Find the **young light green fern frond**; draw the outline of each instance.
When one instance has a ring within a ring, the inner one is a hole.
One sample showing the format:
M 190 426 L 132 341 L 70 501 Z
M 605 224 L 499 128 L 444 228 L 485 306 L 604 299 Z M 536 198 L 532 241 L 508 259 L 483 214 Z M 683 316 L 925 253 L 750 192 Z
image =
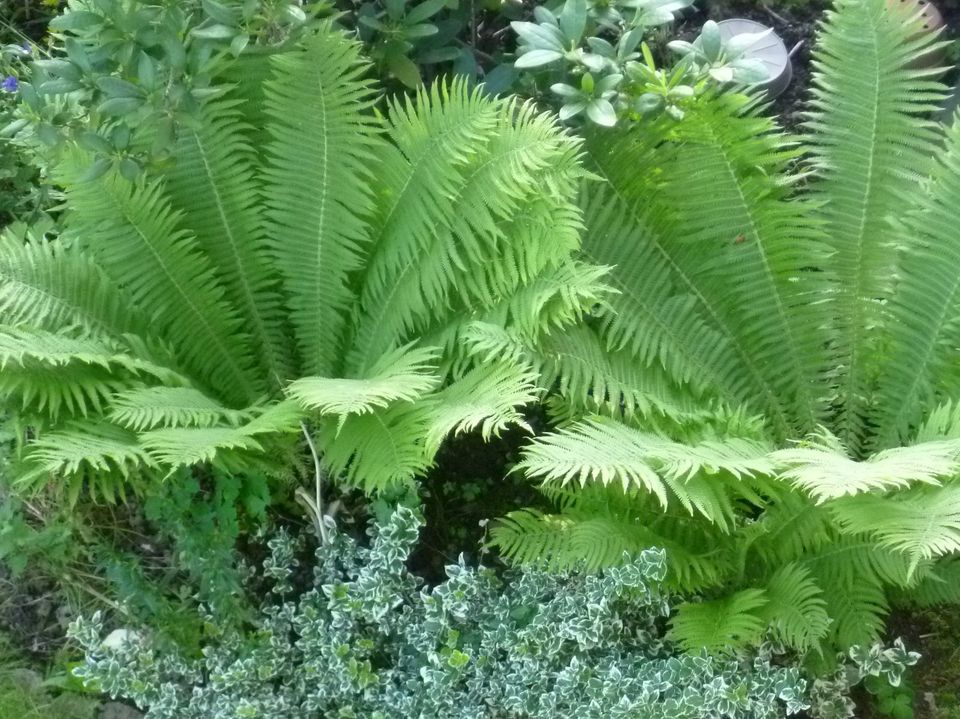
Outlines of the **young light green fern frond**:
M 906 488 L 916 483 L 939 484 L 942 479 L 956 473 L 959 467 L 960 442 L 947 440 L 933 441 L 916 445 L 885 450 L 860 461 L 851 459 L 835 437 L 824 429 L 821 434 L 813 437 L 804 446 L 775 451 L 770 457 L 783 468 L 780 477 L 807 492 L 819 502 L 878 489 Z
M 535 403 L 541 394 L 537 384 L 537 374 L 521 363 L 503 362 L 492 362 L 475 367 L 437 393 L 430 407 L 430 426 L 426 440 L 427 445 L 434 453 L 448 436 L 479 429 L 482 437 L 487 440 L 510 426 L 518 426 L 530 430 L 519 408 Z
M 287 388 L 287 394 L 305 408 L 318 411 L 322 415 L 335 415 L 342 416 L 371 412 L 374 408 L 385 408 L 395 402 L 402 401 L 410 402 L 419 399 L 437 387 L 440 382 L 436 366 L 438 351 L 432 347 L 416 348 L 405 346 L 384 354 L 370 370 L 369 376 L 360 378 L 305 377 L 294 381 Z
M 830 509 L 843 531 L 871 536 L 881 545 L 911 558 L 911 576 L 920 560 L 936 558 L 960 551 L 960 485 L 952 483 L 941 487 L 920 487 L 886 496 L 873 495 L 831 502 Z
M 674 441 L 658 435 L 637 430 L 609 419 L 599 417 L 581 422 L 561 431 L 538 438 L 525 450 L 522 462 L 518 466 L 531 477 L 563 483 L 576 482 L 582 485 L 589 482 L 618 483 L 625 487 L 642 488 L 656 496 L 664 507 L 668 507 L 668 491 L 685 506 L 695 506 L 709 518 L 721 519 L 720 506 L 709 500 L 709 490 L 704 483 L 694 481 L 700 473 L 715 474 L 723 471 L 737 478 L 772 473 L 774 465 L 768 458 L 770 447 L 754 440 L 735 438 L 719 441 L 706 440 L 694 445 Z

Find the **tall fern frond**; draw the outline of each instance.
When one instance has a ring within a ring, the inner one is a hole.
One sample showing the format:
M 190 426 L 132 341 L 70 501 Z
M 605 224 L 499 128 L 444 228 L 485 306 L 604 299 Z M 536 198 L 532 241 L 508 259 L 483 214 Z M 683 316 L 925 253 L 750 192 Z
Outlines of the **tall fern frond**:
M 270 265 L 257 171 L 257 159 L 235 103 L 221 100 L 207 104 L 197 121 L 182 129 L 174 150 L 175 163 L 165 177 L 167 191 L 175 206 L 184 213 L 182 224 L 192 232 L 199 247 L 210 261 L 219 284 L 223 286 L 226 298 L 242 315 L 260 366 L 256 388 L 261 392 L 276 384 L 278 378 L 288 378 L 294 373 L 286 335 L 277 276 Z
M 820 283 L 802 268 L 817 265 L 822 255 L 815 226 L 803 202 L 788 202 L 788 162 L 797 153 L 769 120 L 752 115 L 735 96 L 702 99 L 678 127 L 640 130 L 598 136 L 586 146 L 591 161 L 606 183 L 586 188 L 587 227 L 583 250 L 591 261 L 616 266 L 611 278 L 620 295 L 611 301 L 617 313 L 609 319 L 609 337 L 614 346 L 628 346 L 647 364 L 657 358 L 680 379 L 709 383 L 730 404 L 746 403 L 766 412 L 781 436 L 812 425 L 822 402 L 808 390 L 822 341 L 817 329 L 823 324 L 817 313 L 796 314 Z
M 58 168 L 57 177 L 66 187 L 70 211 L 67 225 L 93 255 L 112 281 L 120 283 L 139 306 L 150 308 L 153 329 L 175 346 L 183 365 L 230 403 L 248 404 L 256 398 L 257 378 L 253 371 L 252 348 L 239 323 L 239 318 L 224 300 L 222 289 L 217 285 L 212 267 L 200 251 L 193 236 L 182 229 L 180 216 L 172 207 L 160 181 L 129 182 L 113 170 L 92 181 L 83 176 L 90 159 L 77 150 Z
M 516 222 L 532 196 L 539 205 L 541 196 L 550 191 L 549 174 L 564 178 L 569 190 L 577 171 L 577 142 L 559 133 L 554 118 L 536 114 L 532 106 L 498 101 L 494 125 L 485 136 L 459 152 L 473 151 L 462 159 L 455 153 L 446 172 L 451 181 L 433 201 L 433 227 L 423 236 L 410 236 L 407 224 L 393 227 L 396 236 L 385 235 L 374 250 L 362 295 L 355 350 L 349 364 L 359 371 L 394 344 L 404 342 L 412 329 L 426 330 L 435 322 L 438 308 L 466 309 L 496 300 L 490 294 L 490 276 L 511 261 L 508 249 L 515 243 L 508 230 L 519 231 L 523 240 L 555 241 L 555 237 L 528 234 L 529 228 Z M 554 213 L 555 229 L 566 228 L 557 235 L 575 238 L 579 229 L 579 216 L 567 198 L 567 220 L 561 224 L 562 213 Z M 469 96 L 443 106 L 445 112 L 475 113 Z M 570 246 L 550 245 L 556 259 L 569 256 Z M 397 121 L 426 122 L 419 116 L 399 115 Z M 384 189 L 388 196 L 403 191 L 403 187 Z
M 829 265 L 834 285 L 831 300 L 836 333 L 828 366 L 843 366 L 837 398 L 839 436 L 856 455 L 862 450 L 867 431 L 868 399 L 876 370 L 878 332 L 873 328 L 886 326 L 885 301 L 891 298 L 898 255 L 898 236 L 889 223 L 891 210 L 915 204 L 941 137 L 938 125 L 929 117 L 944 97 L 944 87 L 933 80 L 940 69 L 918 69 L 916 60 L 930 49 L 935 36 L 922 30 L 919 13 L 877 0 L 840 0 L 823 24 L 814 58 L 814 85 L 807 137 L 817 178 L 813 186 L 816 199 L 821 202 L 826 241 L 833 253 Z
M 376 161 L 375 144 L 379 124 L 369 111 L 375 96 L 370 82 L 364 78 L 368 68 L 360 56 L 360 46 L 335 31 L 320 31 L 310 38 L 302 49 L 273 56 L 274 73 L 265 90 L 269 134 L 268 161 L 264 174 L 271 252 L 281 273 L 305 375 L 331 376 L 340 369 L 346 325 L 354 296 L 349 275 L 360 267 L 367 241 L 367 220 L 372 213 L 373 197 L 368 181 Z
M 905 249 L 900 260 L 896 290 L 889 298 L 889 354 L 880 375 L 875 406 L 870 422 L 878 427 L 874 445 L 880 447 L 890 446 L 906 440 L 922 419 L 923 411 L 942 399 L 960 396 L 960 375 L 955 366 L 955 349 L 960 342 L 960 278 L 954 270 L 960 263 L 960 239 L 956 230 L 960 221 L 960 127 L 956 123 L 948 130 L 947 150 L 938 152 L 930 189 L 918 200 L 919 208 L 904 218 Z

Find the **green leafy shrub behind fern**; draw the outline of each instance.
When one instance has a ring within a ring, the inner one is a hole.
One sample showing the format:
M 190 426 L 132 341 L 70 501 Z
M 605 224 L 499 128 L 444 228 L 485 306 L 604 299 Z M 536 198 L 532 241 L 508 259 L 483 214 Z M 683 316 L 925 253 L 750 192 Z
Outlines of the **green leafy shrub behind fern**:
M 457 81 L 395 102 L 381 115 L 359 46 L 326 24 L 294 49 L 258 59 L 270 63 L 268 79 L 218 92 L 180 132 L 169 169 L 131 181 L 77 145 L 67 145 L 51 173 L 66 192 L 65 232 L 60 238 L 6 236 L 0 243 L 0 392 L 36 426 L 36 437 L 25 453 L 24 481 L 63 481 L 75 495 L 85 486 L 103 496 L 187 466 L 210 464 L 228 473 L 255 470 L 290 474 L 302 432 L 317 446 L 325 471 L 372 490 L 408 480 L 427 466 L 444 436 L 469 427 L 490 433 L 521 419 L 517 407 L 537 397 L 533 368 L 508 361 L 472 362 L 460 336 L 479 320 L 535 339 L 574 320 L 600 297 L 603 270 L 570 260 L 583 222 L 575 201 L 579 144 L 530 106 L 486 97 Z
M 917 61 L 936 44 L 904 11 L 877 0 L 839 0 L 821 28 L 808 119 L 801 138 L 786 136 L 749 101 L 732 93 L 704 99 L 682 121 L 591 134 L 587 143 L 588 167 L 602 180 L 587 184 L 582 200 L 587 224 L 582 255 L 589 261 L 615 266 L 610 280 L 619 292 L 596 320 L 536 350 L 493 329 L 477 342 L 487 352 L 532 357 L 559 382 L 558 431 L 533 441 L 521 464 L 559 506 L 555 514 L 521 510 L 506 518 L 494 532 L 495 544 L 517 561 L 545 560 L 559 568 L 580 562 L 596 568 L 616 563 L 624 550 L 666 547 L 672 585 L 704 597 L 682 609 L 673 623 L 675 636 L 688 646 L 721 649 L 758 641 L 766 632 L 801 650 L 866 642 L 880 634 L 891 589 L 922 603 L 960 599 L 957 552 L 960 548 L 960 376 L 956 372 L 960 331 L 960 129 L 945 129 L 928 118 L 946 93 L 934 70 Z

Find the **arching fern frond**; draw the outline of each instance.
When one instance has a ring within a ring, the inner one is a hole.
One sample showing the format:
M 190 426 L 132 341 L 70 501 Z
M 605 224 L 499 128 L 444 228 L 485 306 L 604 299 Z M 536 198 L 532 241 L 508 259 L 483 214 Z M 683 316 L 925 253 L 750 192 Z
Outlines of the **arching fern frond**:
M 308 409 L 316 410 L 322 415 L 335 415 L 342 416 L 371 412 L 376 408 L 385 408 L 395 402 L 402 401 L 410 402 L 419 399 L 437 387 L 440 382 L 436 365 L 438 353 L 435 348 L 427 347 L 415 348 L 408 345 L 382 355 L 366 377 L 350 378 L 307 377 L 293 381 L 287 388 L 287 395 Z
M 959 467 L 957 459 L 960 446 L 956 441 L 930 441 L 922 444 L 885 450 L 862 461 L 852 460 L 846 453 L 839 440 L 824 429 L 820 434 L 812 437 L 804 446 L 774 452 L 770 457 L 783 467 L 781 477 L 807 492 L 819 502 L 878 489 L 904 488 L 916 483 L 939 484 L 941 479 L 956 473 Z
M 537 375 L 521 363 L 493 362 L 475 367 L 437 393 L 430 405 L 430 426 L 426 440 L 427 446 L 432 453 L 438 450 L 443 440 L 452 434 L 479 430 L 483 439 L 488 440 L 510 426 L 529 428 L 519 409 L 537 401 L 540 394 L 537 384 Z
M 832 502 L 829 507 L 843 531 L 871 536 L 882 546 L 910 556 L 911 574 L 920 560 L 935 558 L 960 551 L 960 485 L 952 483 L 941 487 L 921 487 L 887 496 L 871 495 Z
M 231 454 L 237 452 L 249 452 L 260 454 L 265 452 L 265 441 L 272 435 L 293 435 L 299 428 L 303 412 L 292 401 L 284 401 L 265 407 L 252 419 L 238 426 L 191 427 L 170 427 L 150 430 L 139 435 L 139 439 L 144 449 L 157 464 L 173 471 L 177 468 L 208 463 L 229 468 Z
M 525 451 L 519 467 L 532 477 L 564 483 L 575 481 L 582 485 L 588 482 L 619 483 L 624 487 L 642 488 L 656 496 L 665 508 L 668 504 L 668 489 L 685 506 L 694 506 L 709 518 L 719 519 L 724 513 L 700 491 L 708 488 L 694 481 L 698 474 L 725 472 L 737 477 L 772 473 L 773 465 L 767 456 L 771 448 L 762 443 L 748 439 L 705 440 L 695 445 L 681 443 L 653 434 L 640 431 L 606 418 L 594 418 L 536 439 Z
M 43 434 L 30 444 L 24 459 L 30 469 L 18 479 L 19 483 L 31 488 L 38 488 L 52 479 L 66 484 L 69 504 L 75 503 L 84 485 L 92 495 L 111 501 L 123 490 L 124 483 L 143 471 L 148 471 L 156 465 L 138 441 L 135 433 L 98 419 L 84 422 L 72 422 L 60 429 Z
M 72 326 L 100 336 L 115 337 L 126 333 L 148 334 L 148 318 L 132 302 L 130 297 L 107 278 L 90 256 L 71 243 L 32 236 L 26 241 L 10 232 L 0 233 L 0 311 L 4 324 L 22 324 L 53 331 Z
M 248 413 L 227 408 L 194 388 L 186 387 L 164 387 L 160 386 L 131 389 L 114 395 L 109 399 L 110 411 L 108 417 L 111 421 L 136 433 L 162 427 L 210 427 L 225 422 L 236 425 L 249 418 Z
M 113 170 L 95 180 L 84 179 L 84 173 L 89 164 L 89 156 L 77 151 L 58 167 L 57 179 L 65 185 L 71 210 L 67 224 L 114 282 L 121 283 L 137 304 L 150 309 L 153 329 L 171 342 L 183 364 L 211 387 L 220 396 L 232 403 L 248 404 L 255 399 L 257 380 L 252 368 L 252 349 L 235 313 L 224 301 L 210 264 L 199 250 L 193 237 L 181 228 L 179 215 L 172 207 L 159 181 L 147 181 L 134 185 Z
M 960 603 L 960 557 L 953 556 L 942 560 L 934 564 L 930 570 L 921 581 L 904 592 L 899 597 L 902 603 L 923 606 L 931 606 Z
M 491 544 L 513 564 L 542 564 L 554 570 L 582 569 L 595 571 L 621 563 L 625 556 L 631 556 L 647 547 L 661 547 L 668 553 L 667 587 L 684 591 L 697 591 L 716 585 L 730 568 L 724 561 L 724 537 L 708 524 L 672 514 L 663 515 L 656 507 L 646 507 L 643 501 L 612 488 L 598 488 L 594 491 L 578 492 L 570 496 L 566 507 L 559 501 L 560 512 L 552 514 L 533 509 L 517 510 L 498 520 L 491 530 Z M 552 496 L 553 489 L 544 492 Z

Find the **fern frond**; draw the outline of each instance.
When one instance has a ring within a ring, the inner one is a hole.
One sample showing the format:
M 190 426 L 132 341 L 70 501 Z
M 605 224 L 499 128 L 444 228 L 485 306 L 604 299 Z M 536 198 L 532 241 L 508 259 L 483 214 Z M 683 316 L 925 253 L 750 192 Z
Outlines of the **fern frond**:
M 878 489 L 906 488 L 915 483 L 939 484 L 941 479 L 956 473 L 959 466 L 957 458 L 960 445 L 954 441 L 933 441 L 911 446 L 885 450 L 858 462 L 849 457 L 837 439 L 824 429 L 821 434 L 811 437 L 806 446 L 775 451 L 770 458 L 783 467 L 780 477 L 807 492 L 819 502 Z
M 920 582 L 910 588 L 903 596 L 904 603 L 922 606 L 931 606 L 960 603 L 960 557 L 953 556 L 937 562 Z
M 960 261 L 960 240 L 956 231 L 960 218 L 960 130 L 956 123 L 948 129 L 946 150 L 937 150 L 933 177 L 928 190 L 918 200 L 918 208 L 904 218 L 905 249 L 900 260 L 896 290 L 889 299 L 889 348 L 876 392 L 877 402 L 870 422 L 879 428 L 873 446 L 882 447 L 894 445 L 906 439 L 922 418 L 923 410 L 935 404 L 939 398 L 960 396 L 960 376 L 955 367 L 955 349 L 960 342 L 960 280 L 952 270 Z
M 564 399 L 585 412 L 602 410 L 615 416 L 622 415 L 629 418 L 635 415 L 646 418 L 662 416 L 678 424 L 706 419 L 710 411 L 709 400 L 685 391 L 672 382 L 670 376 L 658 365 L 643 367 L 625 350 L 609 350 L 605 348 L 600 337 L 587 326 L 571 327 L 562 333 L 555 333 L 541 339 L 536 354 L 542 359 L 544 383 L 550 386 L 556 383 L 557 389 Z
M 125 333 L 148 335 L 149 320 L 133 303 L 130 297 L 107 278 L 91 257 L 72 244 L 63 240 L 52 241 L 42 237 L 30 236 L 26 241 L 10 232 L 0 233 L 0 315 L 6 325 L 22 324 L 53 331 L 72 326 L 97 335 L 115 338 Z
M 425 444 L 431 453 L 435 453 L 448 435 L 478 430 L 486 441 L 511 425 L 529 428 L 519 409 L 537 402 L 540 394 L 536 383 L 537 375 L 521 363 L 495 362 L 475 367 L 437 393 L 430 403 L 430 425 Z
M 813 570 L 815 579 L 823 591 L 822 597 L 826 603 L 826 610 L 832 621 L 830 628 L 830 637 L 834 643 L 846 647 L 871 644 L 881 636 L 885 625 L 885 619 L 889 606 L 883 586 L 876 578 L 868 574 L 851 579 L 847 575 L 836 576 L 818 571 L 819 567 L 814 563 Z
M 264 441 L 272 435 L 295 435 L 299 430 L 302 412 L 291 400 L 268 405 L 256 417 L 238 426 L 188 427 L 170 427 L 151 430 L 140 434 L 140 442 L 154 462 L 172 471 L 180 467 L 199 465 L 210 463 L 228 466 L 230 454 L 238 451 L 262 454 L 266 451 Z
M 720 519 L 719 507 L 711 503 L 701 503 L 708 497 L 706 484 L 693 481 L 698 474 L 725 472 L 737 478 L 772 473 L 773 465 L 767 457 L 770 450 L 765 444 L 747 439 L 705 440 L 693 446 L 634 429 L 610 419 L 594 418 L 576 424 L 561 431 L 537 438 L 525 451 L 519 467 L 532 477 L 564 483 L 575 481 L 582 485 L 591 482 L 609 483 L 618 482 L 624 487 L 638 487 L 654 494 L 665 508 L 668 504 L 667 487 L 687 507 L 694 506 L 710 518 Z
M 930 559 L 960 551 L 960 485 L 948 484 L 941 487 L 921 487 L 887 496 L 871 495 L 833 502 L 829 507 L 843 531 L 871 536 L 882 546 L 910 556 L 912 572 L 921 559 Z
M 762 608 L 761 616 L 771 627 L 776 635 L 789 646 L 802 652 L 812 648 L 829 633 L 831 619 L 826 610 L 826 603 L 822 596 L 822 591 L 807 569 L 795 563 L 782 566 L 766 582 L 764 588 L 768 604 Z
M 373 200 L 368 181 L 376 161 L 377 121 L 367 111 L 375 99 L 370 82 L 364 78 L 368 65 L 360 58 L 360 45 L 327 26 L 312 36 L 301 51 L 276 54 L 272 59 L 275 72 L 264 88 L 271 140 L 267 149 L 268 163 L 264 174 L 270 248 L 282 276 L 300 353 L 302 374 L 330 376 L 340 369 L 343 337 L 354 294 L 350 287 L 350 273 L 360 268 L 367 241 L 365 218 L 371 214 Z
M 339 425 L 331 420 L 320 424 L 317 434 L 317 442 L 326 469 L 334 476 L 369 493 L 378 492 L 388 487 L 408 483 L 430 466 L 432 455 L 427 449 L 425 439 L 430 431 L 432 418 L 427 404 L 421 403 L 397 403 L 385 408 L 376 408 L 367 413 L 348 415 Z
M 492 525 L 491 542 L 509 562 L 523 564 L 542 564 L 553 570 L 570 570 L 578 567 L 591 572 L 620 564 L 625 557 L 652 546 L 663 548 L 668 554 L 668 587 L 687 592 L 714 586 L 732 569 L 728 561 L 728 540 L 711 525 L 689 516 L 664 513 L 641 496 L 623 493 L 619 488 L 596 486 L 576 491 L 550 486 L 542 490 L 560 510 L 556 515 L 530 509 L 512 512 Z
M 116 426 L 99 418 L 90 421 L 70 423 L 58 430 L 44 433 L 29 445 L 24 461 L 29 470 L 18 479 L 18 483 L 36 488 L 52 479 L 67 484 L 69 504 L 74 505 L 85 483 L 91 494 L 112 501 L 116 494 L 123 492 L 123 483 L 142 471 L 152 469 L 156 466 L 133 432 Z
M 803 202 L 787 202 L 788 162 L 797 153 L 769 120 L 752 115 L 737 96 L 710 96 L 697 103 L 681 124 L 649 127 L 598 136 L 586 146 L 594 168 L 607 182 L 586 188 L 587 231 L 583 250 L 593 263 L 616 266 L 611 279 L 620 294 L 611 301 L 616 313 L 607 319 L 607 333 L 613 347 L 628 347 L 645 365 L 657 360 L 680 380 L 709 384 L 727 404 L 749 403 L 757 411 L 765 411 L 781 436 L 812 425 L 823 403 L 807 389 L 823 339 L 818 332 L 823 323 L 816 304 L 811 309 L 808 296 L 819 287 L 817 276 L 802 269 L 817 265 L 821 257 L 815 226 Z M 806 313 L 793 312 L 803 305 Z
M 405 341 L 414 328 L 427 329 L 442 308 L 467 309 L 494 299 L 486 296 L 491 281 L 477 281 L 477 277 L 491 276 L 513 261 L 514 253 L 507 251 L 514 239 L 506 231 L 517 226 L 514 220 L 524 213 L 531 196 L 537 205 L 544 194 L 558 192 L 549 185 L 561 182 L 571 186 L 579 171 L 577 164 L 577 142 L 560 131 L 552 117 L 536 114 L 533 107 L 499 100 L 483 99 L 495 110 L 493 127 L 485 134 L 454 154 L 443 174 L 451 181 L 432 202 L 436 204 L 433 227 L 421 236 L 410 235 L 407 225 L 395 225 L 390 236 L 384 234 L 370 261 L 370 269 L 366 274 L 356 338 L 356 349 L 349 364 L 361 369 L 393 343 Z M 465 97 L 443 106 L 444 114 L 479 113 Z M 567 199 L 569 228 L 556 234 L 575 238 L 580 226 L 577 211 Z M 568 257 L 569 247 L 547 245 L 558 259 Z M 420 115 L 398 115 L 395 122 L 424 122 Z M 422 114 L 431 110 L 421 93 Z M 449 94 L 466 94 L 455 85 Z M 541 243 L 555 239 L 539 234 Z M 386 188 L 389 195 L 404 188 Z M 530 239 L 525 227 L 520 237 Z M 566 179 L 551 181 L 551 175 Z M 565 215 L 556 212 L 555 221 Z M 480 296 L 470 297 L 471 289 Z
M 69 205 L 68 225 L 113 281 L 123 285 L 139 307 L 149 308 L 154 332 L 171 342 L 186 369 L 230 403 L 250 404 L 255 398 L 256 376 L 252 368 L 251 346 L 241 329 L 237 315 L 224 301 L 209 263 L 199 251 L 195 239 L 181 228 L 179 215 L 173 210 L 160 182 L 148 181 L 133 185 L 113 170 L 93 181 L 83 178 L 90 158 L 76 150 L 58 169 L 57 177 L 66 186 Z
M 385 408 L 398 401 L 413 402 L 439 386 L 440 378 L 436 373 L 437 350 L 431 347 L 415 348 L 408 345 L 384 354 L 370 370 L 369 375 L 361 378 L 306 377 L 293 381 L 287 388 L 287 394 L 305 408 L 319 411 L 321 415 L 347 415 L 368 413 L 377 408 Z
M 114 395 L 110 398 L 109 420 L 132 431 L 140 432 L 161 427 L 210 427 L 225 422 L 236 425 L 249 417 L 247 413 L 227 408 L 195 389 L 187 387 L 147 387 L 131 389 Z
M 835 284 L 831 299 L 837 332 L 827 366 L 843 366 L 838 389 L 838 434 L 856 455 L 861 451 L 867 431 L 868 400 L 879 354 L 877 327 L 888 326 L 884 305 L 892 296 L 892 282 L 898 261 L 898 238 L 888 221 L 892 210 L 913 205 L 923 187 L 919 181 L 930 169 L 932 157 L 939 154 L 940 130 L 930 117 L 945 96 L 944 87 L 933 79 L 941 70 L 917 69 L 917 59 L 930 50 L 936 35 L 922 30 L 918 12 L 909 18 L 903 7 L 878 0 L 841 0 L 833 10 L 828 10 L 814 55 L 813 95 L 807 137 L 817 178 L 813 186 L 815 198 L 823 203 L 821 213 L 825 221 L 824 236 L 833 253 L 829 266 Z
M 817 553 L 833 540 L 831 516 L 826 508 L 815 504 L 807 498 L 797 494 L 788 493 L 765 507 L 762 516 L 755 522 L 748 524 L 738 531 L 743 540 L 744 562 L 749 562 L 758 557 L 767 568 L 775 568 Z
M 183 212 L 183 225 L 195 235 L 197 244 L 211 263 L 218 282 L 223 286 L 226 298 L 242 315 L 260 366 L 257 389 L 261 391 L 294 374 L 294 358 L 289 351 L 277 275 L 271 266 L 257 172 L 257 158 L 234 102 L 218 100 L 205 106 L 196 122 L 182 128 L 173 153 L 175 164 L 165 175 L 167 192 L 176 207 Z
M 764 620 L 760 616 L 769 601 L 763 589 L 750 588 L 723 598 L 695 603 L 689 602 L 680 605 L 671 621 L 670 638 L 677 642 L 688 652 L 706 651 L 710 653 L 733 652 L 736 648 L 757 642 L 765 628 Z
M 109 397 L 119 391 L 147 382 L 182 385 L 188 382 L 174 370 L 132 353 L 137 347 L 125 347 L 90 337 L 80 338 L 38 330 L 11 327 L 0 330 L 0 394 L 18 397 L 24 408 L 34 412 L 45 412 L 55 420 L 63 409 L 71 414 L 86 414 L 91 411 L 100 411 Z
M 918 428 L 913 438 L 913 444 L 940 440 L 947 440 L 960 439 L 960 402 L 954 401 L 948 401 L 938 406 L 926 415 L 922 423 Z

